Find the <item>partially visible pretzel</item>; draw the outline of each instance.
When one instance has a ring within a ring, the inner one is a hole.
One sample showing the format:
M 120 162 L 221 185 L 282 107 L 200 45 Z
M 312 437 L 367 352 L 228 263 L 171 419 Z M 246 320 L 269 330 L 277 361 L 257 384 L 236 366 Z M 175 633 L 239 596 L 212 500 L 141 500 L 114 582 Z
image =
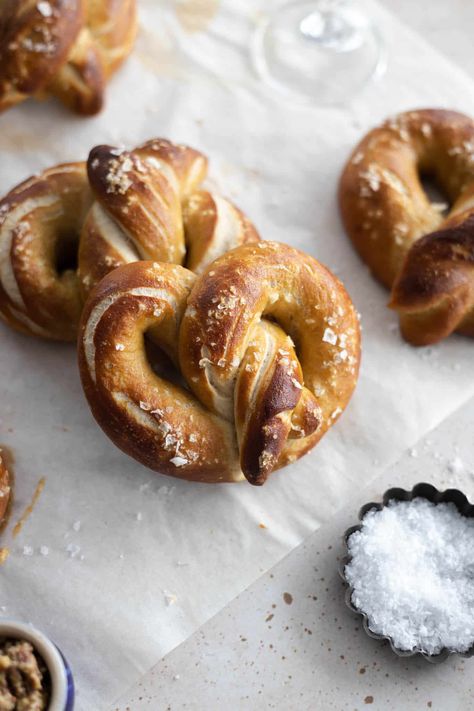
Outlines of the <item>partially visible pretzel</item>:
M 6 463 L 2 455 L 2 451 L 0 447 L 0 534 L 6 523 L 10 507 L 12 495 L 12 478 Z
M 256 229 L 237 208 L 220 196 L 198 189 L 207 172 L 207 160 L 202 154 L 188 147 L 157 139 L 130 152 L 101 145 L 92 150 L 87 165 L 80 163 L 66 164 L 49 169 L 14 188 L 0 203 L 0 313 L 11 326 L 28 333 L 60 340 L 75 340 L 83 301 L 89 290 L 107 273 L 121 264 L 142 259 L 181 263 L 198 273 L 217 256 L 237 245 L 259 239 Z
M 12 326 L 21 331 L 43 337 L 64 340 L 74 340 L 82 306 L 80 285 L 75 266 L 78 236 L 93 199 L 87 184 L 84 164 L 78 163 L 53 167 L 15 187 L 0 203 L 0 315 Z
M 183 267 L 149 261 L 125 265 L 108 274 L 91 293 L 83 311 L 79 340 L 79 362 L 83 387 L 96 420 L 118 447 L 150 468 L 166 474 L 192 480 L 211 482 L 240 480 L 244 475 L 251 484 L 263 484 L 271 472 L 302 456 L 314 446 L 345 409 L 357 381 L 360 353 L 358 319 L 350 298 L 341 283 L 317 261 L 292 247 L 271 242 L 240 246 L 215 260 L 199 278 Z M 149 364 L 143 343 L 146 334 L 162 349 L 185 380 L 189 390 L 156 374 Z
M 413 345 L 425 345 L 437 342 L 455 331 L 474 338 L 474 221 L 471 217 L 474 213 L 474 121 L 467 116 L 451 111 L 429 109 L 404 113 L 371 131 L 354 150 L 342 174 L 339 189 L 340 208 L 347 233 L 375 276 L 393 291 L 389 306 L 399 312 L 402 335 Z M 453 206 L 445 218 L 438 206 L 431 204 L 421 184 L 420 175 L 431 175 Z
M 106 81 L 131 52 L 135 38 L 137 25 L 136 14 L 136 0 L 1 0 L 0 5 L 0 112 L 38 93 L 54 95 L 73 110 L 81 114 L 95 114 L 102 108 Z

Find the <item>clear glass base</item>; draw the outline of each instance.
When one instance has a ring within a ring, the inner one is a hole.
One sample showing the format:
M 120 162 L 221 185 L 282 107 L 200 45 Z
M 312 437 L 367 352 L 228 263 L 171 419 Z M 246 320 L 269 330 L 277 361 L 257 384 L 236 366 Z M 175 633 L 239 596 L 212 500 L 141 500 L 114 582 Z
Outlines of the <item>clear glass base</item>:
M 259 74 L 266 83 L 289 98 L 322 105 L 341 104 L 349 102 L 375 75 L 380 75 L 385 69 L 385 54 L 379 34 L 364 14 L 349 0 L 301 0 L 278 8 L 260 24 L 255 35 L 253 50 L 254 63 Z

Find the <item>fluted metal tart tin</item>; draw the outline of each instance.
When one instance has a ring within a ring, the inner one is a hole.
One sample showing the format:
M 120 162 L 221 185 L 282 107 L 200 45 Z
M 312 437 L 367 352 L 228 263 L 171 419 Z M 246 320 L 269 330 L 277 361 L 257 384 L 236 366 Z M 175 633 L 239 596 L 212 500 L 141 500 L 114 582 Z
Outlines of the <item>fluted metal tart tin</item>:
M 399 488 L 390 488 L 383 495 L 381 503 L 375 502 L 369 502 L 360 509 L 358 516 L 360 522 L 371 509 L 382 510 L 391 500 L 404 501 L 410 501 L 419 496 L 435 504 L 447 502 L 453 503 L 461 514 L 469 518 L 474 518 L 474 506 L 460 490 L 452 489 L 441 491 L 429 483 L 418 483 L 410 490 Z M 347 587 L 345 595 L 345 601 L 349 609 L 362 617 L 363 628 L 369 636 L 375 639 L 388 641 L 393 652 L 400 657 L 409 657 L 420 656 L 429 662 L 434 664 L 443 662 L 450 656 L 455 654 L 466 659 L 474 655 L 474 644 L 465 652 L 457 652 L 444 647 L 437 655 L 431 655 L 416 647 L 411 650 L 402 650 L 396 647 L 391 637 L 387 635 L 381 635 L 374 632 L 370 629 L 367 614 L 355 606 L 352 601 L 353 589 L 346 578 L 345 570 L 351 559 L 348 547 L 348 540 L 353 533 L 362 529 L 362 524 L 357 524 L 347 529 L 343 535 L 346 554 L 339 564 L 339 572 Z

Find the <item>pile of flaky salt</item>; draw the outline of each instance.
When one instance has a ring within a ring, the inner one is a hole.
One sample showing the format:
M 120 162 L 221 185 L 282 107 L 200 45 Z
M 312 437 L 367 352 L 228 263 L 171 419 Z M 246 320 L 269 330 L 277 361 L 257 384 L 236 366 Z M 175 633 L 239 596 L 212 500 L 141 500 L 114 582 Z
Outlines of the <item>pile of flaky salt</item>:
M 433 504 L 422 497 L 406 502 L 392 501 L 380 511 L 372 509 L 364 517 L 361 530 L 354 533 L 348 538 L 348 550 L 352 559 L 345 569 L 345 577 L 353 589 L 352 604 L 367 615 L 370 630 L 378 634 L 390 636 L 395 646 L 401 650 L 421 650 L 431 655 L 439 653 L 444 647 L 457 652 L 466 651 L 474 642 L 474 519 L 462 516 L 452 503 Z

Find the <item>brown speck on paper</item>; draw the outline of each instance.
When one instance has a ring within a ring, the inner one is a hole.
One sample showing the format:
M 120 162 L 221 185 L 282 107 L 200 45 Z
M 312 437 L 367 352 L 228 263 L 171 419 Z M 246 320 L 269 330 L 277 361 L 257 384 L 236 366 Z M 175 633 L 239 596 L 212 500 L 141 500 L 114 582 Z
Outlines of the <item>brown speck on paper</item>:
M 0 565 L 3 565 L 7 559 L 9 555 L 9 549 L 5 547 L 1 548 L 0 549 Z
M 291 594 L 287 592 L 284 592 L 283 595 L 283 599 L 286 604 L 291 605 L 293 601 L 293 598 Z
M 178 19 L 184 30 L 191 33 L 194 32 L 204 31 L 217 13 L 219 4 L 219 0 L 177 0 L 176 7 L 176 14 Z
M 374 697 L 370 695 L 365 697 L 364 702 L 366 704 L 372 704 L 374 700 Z
M 26 521 L 29 517 L 33 511 L 36 504 L 46 483 L 46 478 L 42 477 L 38 482 L 32 498 L 31 502 L 25 509 L 22 515 L 15 525 L 13 529 L 13 536 L 16 537 L 21 531 Z

